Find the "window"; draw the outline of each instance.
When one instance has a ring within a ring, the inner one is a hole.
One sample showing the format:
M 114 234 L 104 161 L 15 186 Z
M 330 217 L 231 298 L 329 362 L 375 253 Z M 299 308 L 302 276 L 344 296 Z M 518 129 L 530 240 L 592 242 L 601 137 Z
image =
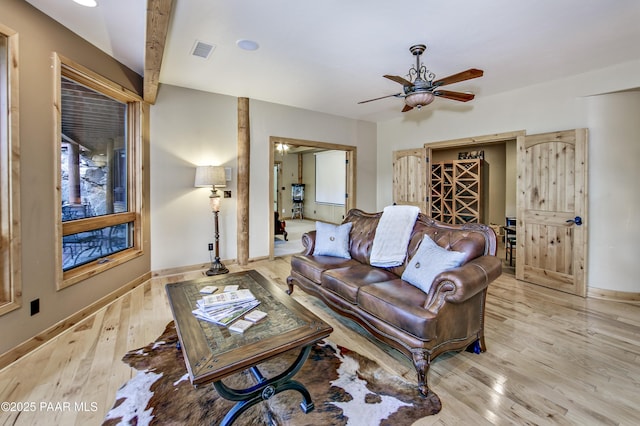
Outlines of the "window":
M 1 283 L 0 292 L 0 315 L 21 307 L 20 243 L 19 177 L 18 98 L 18 56 L 17 52 L 18 44 L 18 34 L 0 24 L 0 175 L 0 279 Z
M 90 71 L 57 55 L 59 78 L 59 92 L 56 97 L 60 110 L 56 136 L 59 149 L 59 179 L 58 192 L 60 211 L 59 259 L 62 276 L 60 288 L 73 284 L 96 273 L 110 268 L 141 254 L 140 219 L 140 186 L 141 167 L 138 160 L 140 153 L 140 136 L 141 99 L 136 95 Z

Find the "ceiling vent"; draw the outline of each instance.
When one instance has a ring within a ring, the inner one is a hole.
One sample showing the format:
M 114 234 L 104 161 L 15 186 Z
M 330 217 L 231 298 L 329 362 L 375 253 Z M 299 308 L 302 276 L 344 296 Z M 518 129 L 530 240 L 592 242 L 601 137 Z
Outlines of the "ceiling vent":
M 208 59 L 211 54 L 215 48 L 215 45 L 199 41 L 196 41 L 193 48 L 191 52 L 192 55 L 198 57 L 205 59 Z

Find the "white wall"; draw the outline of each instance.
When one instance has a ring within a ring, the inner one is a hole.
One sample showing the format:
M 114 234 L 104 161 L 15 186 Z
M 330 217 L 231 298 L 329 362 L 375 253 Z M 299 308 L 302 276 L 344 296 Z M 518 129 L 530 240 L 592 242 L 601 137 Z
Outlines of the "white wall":
M 151 109 L 151 236 L 152 244 L 151 267 L 153 271 L 205 263 L 210 260 L 206 245 L 213 240 L 213 221 L 208 205 L 208 189 L 193 187 L 196 166 L 209 164 L 233 167 L 233 180 L 226 189 L 232 191 L 232 198 L 222 200 L 220 223 L 221 258 L 235 260 L 237 253 L 237 187 L 237 98 L 165 85 L 161 85 L 156 103 Z M 358 150 L 357 174 L 358 194 L 356 205 L 364 210 L 374 211 L 376 204 L 376 124 L 254 100 L 250 100 L 251 167 L 250 176 L 249 258 L 257 258 L 269 256 L 269 239 L 273 237 L 268 222 L 273 209 L 269 204 L 269 164 L 270 136 L 276 136 L 356 146 Z
M 208 203 L 209 188 L 194 188 L 195 167 L 199 165 L 221 165 L 232 168 L 232 180 L 226 190 L 232 190 L 232 199 L 222 199 L 219 217 L 220 231 L 220 251 L 222 259 L 236 259 L 236 236 L 237 110 L 237 100 L 233 97 L 212 94 L 173 86 L 161 85 L 156 103 L 151 109 L 151 151 L 150 155 L 151 189 L 151 237 L 152 245 L 151 270 L 206 263 L 210 260 L 206 245 L 214 240 L 213 216 Z
M 640 191 L 638 187 L 640 178 L 640 90 L 592 97 L 588 99 L 588 115 L 590 144 L 589 161 L 591 173 L 589 177 L 590 257 L 590 281 L 594 287 L 614 290 L 634 292 L 640 291 L 639 279 L 640 271 L 640 224 L 638 217 L 640 210 Z
M 610 253 L 626 251 L 637 259 L 640 221 L 627 221 L 624 227 L 620 226 L 620 213 L 640 211 L 640 206 L 637 191 L 638 174 L 635 163 L 638 159 L 638 122 L 640 118 L 640 108 L 637 101 L 630 101 L 627 97 L 634 98 L 637 94 L 590 96 L 615 91 L 640 87 L 640 60 L 564 79 L 488 97 L 479 94 L 473 102 L 461 105 L 446 104 L 442 109 L 409 112 L 401 118 L 378 124 L 378 210 L 392 201 L 392 152 L 396 150 L 414 148 L 430 142 L 522 130 L 530 134 L 585 127 L 590 129 L 589 146 L 589 233 L 588 287 L 636 292 L 640 292 L 640 262 L 630 263 Z M 616 194 L 620 210 L 614 215 L 608 204 L 599 202 Z M 625 124 L 614 142 L 608 137 L 613 127 L 609 122 L 620 126 L 620 120 Z M 615 166 L 615 178 L 613 177 L 612 158 L 619 160 Z M 604 236 L 616 231 L 616 238 Z M 448 102 L 438 99 L 438 103 Z M 610 103 L 618 105 L 614 109 Z

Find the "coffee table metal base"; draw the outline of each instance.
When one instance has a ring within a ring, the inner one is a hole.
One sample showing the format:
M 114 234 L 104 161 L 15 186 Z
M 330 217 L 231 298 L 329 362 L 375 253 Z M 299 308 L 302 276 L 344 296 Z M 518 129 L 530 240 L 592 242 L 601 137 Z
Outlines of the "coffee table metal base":
M 314 406 L 309 393 L 305 386 L 291 378 L 301 369 L 307 359 L 313 345 L 308 345 L 303 347 L 300 353 L 292 365 L 279 375 L 269 379 L 265 378 L 260 372 L 256 365 L 249 368 L 258 383 L 254 386 L 246 389 L 233 389 L 228 387 L 220 380 L 213 383 L 214 387 L 221 397 L 233 401 L 238 401 L 230 410 L 221 422 L 221 426 L 231 425 L 242 413 L 252 406 L 260 402 L 265 401 L 278 393 L 288 390 L 295 390 L 302 394 L 303 400 L 300 405 L 303 412 L 307 413 L 313 410 Z

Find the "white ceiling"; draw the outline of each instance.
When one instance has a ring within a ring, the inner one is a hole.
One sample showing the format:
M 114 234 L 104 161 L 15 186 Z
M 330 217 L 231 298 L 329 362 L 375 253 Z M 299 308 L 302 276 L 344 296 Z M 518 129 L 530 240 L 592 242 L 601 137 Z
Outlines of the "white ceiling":
M 169 31 L 160 78 L 163 83 L 233 96 L 245 97 L 364 120 L 377 121 L 401 116 L 403 100 L 394 98 L 358 105 L 359 101 L 400 92 L 402 86 L 381 77 L 385 74 L 405 76 L 415 59 L 408 50 L 412 44 L 427 44 L 427 50 L 422 58 L 425 65 L 440 78 L 471 68 L 484 69 L 484 77 L 447 86 L 449 90 L 474 92 L 478 98 L 616 64 L 640 59 L 640 0 L 425 0 L 399 3 L 386 0 L 327 0 L 314 2 L 295 0 L 175 0 L 175 8 Z M 33 5 L 137 72 L 143 73 L 146 5 L 145 0 L 100 0 L 97 8 L 85 8 L 67 0 L 27 0 Z M 197 40 L 217 45 L 208 60 L 191 56 L 191 51 Z M 261 47 L 256 51 L 244 51 L 235 46 L 238 39 L 254 39 Z M 446 99 L 438 99 L 427 108 L 455 108 L 462 104 Z M 417 109 L 404 114 L 421 114 Z

